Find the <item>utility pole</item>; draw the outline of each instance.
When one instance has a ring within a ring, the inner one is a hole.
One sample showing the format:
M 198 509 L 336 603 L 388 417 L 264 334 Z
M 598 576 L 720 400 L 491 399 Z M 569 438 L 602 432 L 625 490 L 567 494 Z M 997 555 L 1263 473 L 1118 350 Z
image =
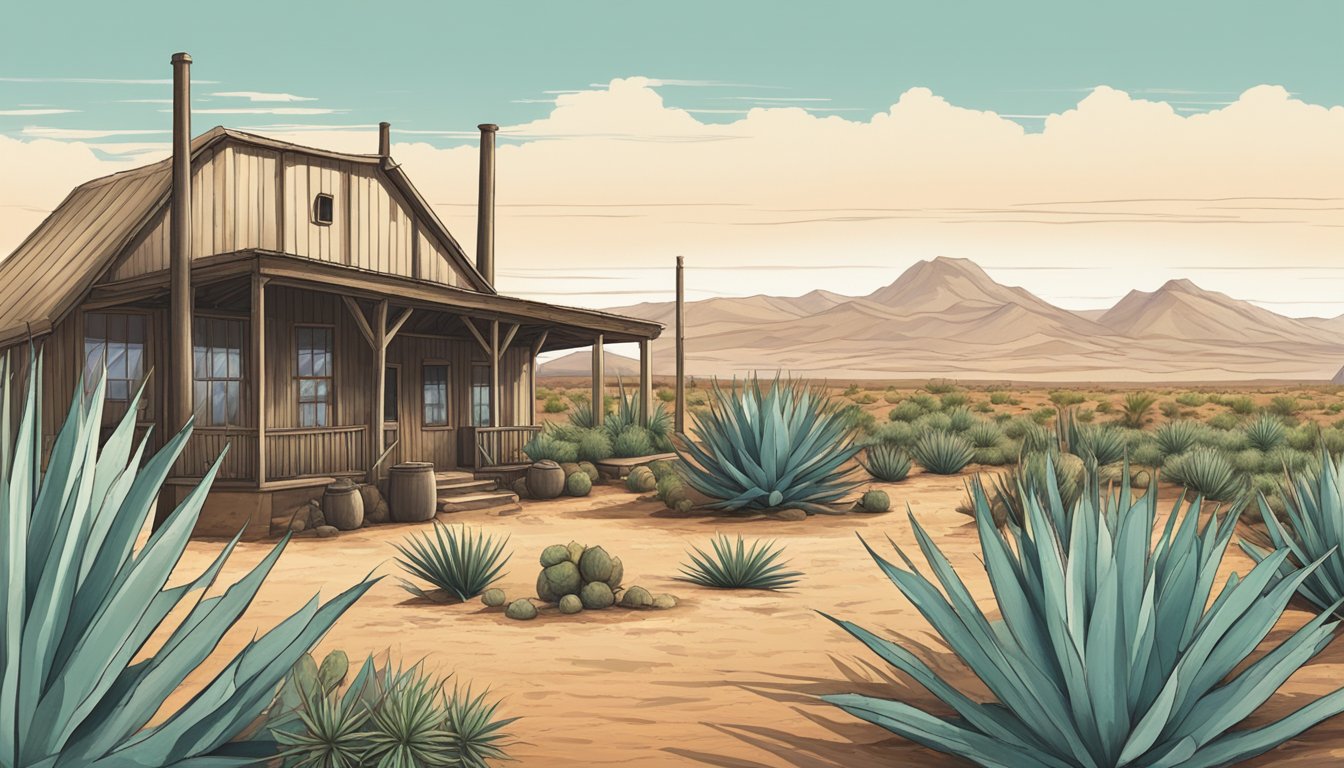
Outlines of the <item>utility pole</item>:
M 685 335 L 684 312 L 684 261 L 682 256 L 676 256 L 676 292 L 675 333 L 676 403 L 674 423 L 674 429 L 677 434 L 684 434 L 685 430 L 686 401 L 685 396 Z

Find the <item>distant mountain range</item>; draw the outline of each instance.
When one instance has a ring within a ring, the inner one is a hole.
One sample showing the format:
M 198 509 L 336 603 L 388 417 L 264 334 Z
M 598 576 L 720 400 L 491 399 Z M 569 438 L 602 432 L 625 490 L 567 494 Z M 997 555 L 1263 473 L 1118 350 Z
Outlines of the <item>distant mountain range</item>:
M 687 367 L 690 374 L 728 376 L 779 370 L 814 378 L 909 378 L 942 377 L 989 380 L 1126 382 L 1135 381 L 1330 380 L 1344 365 L 1344 318 L 1290 318 L 1182 280 L 1172 280 L 1153 292 L 1132 291 L 1107 311 L 1075 312 L 1056 307 L 1024 289 L 998 284 L 971 260 L 941 257 L 913 265 L 892 283 L 860 298 L 818 290 L 799 297 L 718 298 L 687 303 Z M 654 345 L 654 373 L 673 373 L 673 303 L 643 303 L 612 311 L 666 323 L 668 330 Z M 587 352 L 544 363 L 542 375 L 587 372 Z

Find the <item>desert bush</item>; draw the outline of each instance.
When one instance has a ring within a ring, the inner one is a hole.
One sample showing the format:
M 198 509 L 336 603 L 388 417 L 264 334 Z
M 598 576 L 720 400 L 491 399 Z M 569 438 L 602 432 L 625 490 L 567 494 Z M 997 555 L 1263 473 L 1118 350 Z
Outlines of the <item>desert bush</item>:
M 964 431 L 964 435 L 971 445 L 977 449 L 998 447 L 1003 443 L 1004 437 L 1003 431 L 993 422 L 978 420 Z
M 653 454 L 654 450 L 653 440 L 647 428 L 632 425 L 625 428 L 610 441 L 611 455 L 620 458 L 628 458 L 646 456 Z
M 1243 430 L 1250 446 L 1263 452 L 1269 452 L 1286 441 L 1286 431 L 1281 421 L 1277 418 L 1268 414 L 1261 414 L 1258 418 L 1247 424 Z
M 985 494 L 990 501 L 991 511 L 997 525 L 1001 526 L 1008 522 L 1021 527 L 1025 522 L 1026 499 L 1033 496 L 1040 504 L 1048 504 L 1050 488 L 1058 489 L 1061 502 L 1068 510 L 1077 502 L 1083 487 L 1084 462 L 1076 456 L 1055 451 L 1044 451 L 1024 455 L 1018 465 L 1000 474 L 990 474 L 988 487 L 984 482 L 986 475 L 977 475 L 967 487 L 968 500 L 963 509 L 973 514 L 976 509 L 973 498 L 977 490 Z
M 1021 437 L 1021 449 L 1026 452 L 1036 452 L 1054 449 L 1058 446 L 1057 436 L 1054 431 L 1032 421 L 1025 421 L 1026 428 Z
M 934 474 L 949 475 L 956 474 L 966 467 L 974 458 L 974 450 L 969 442 L 961 435 L 943 431 L 930 431 L 921 436 L 911 448 L 911 456 L 923 469 Z
M 1122 461 L 1126 457 L 1127 447 L 1124 434 L 1120 430 L 1108 427 L 1086 426 L 1078 429 L 1077 435 L 1070 440 L 1069 452 L 1086 460 L 1090 459 L 1101 465 L 1111 464 Z
M 561 413 L 567 411 L 569 406 L 557 396 L 552 396 L 545 399 L 543 406 L 543 412 L 550 414 Z
M 1315 460 L 1311 454 L 1295 450 L 1285 445 L 1281 445 L 1268 452 L 1266 456 L 1266 461 L 1270 471 L 1303 473 L 1314 470 Z
M 1109 414 L 1114 411 L 1114 405 L 1108 400 L 1099 400 L 1097 403 L 1095 408 L 1096 412 L 1104 415 Z
M 933 395 L 940 395 L 950 393 L 956 390 L 957 386 L 955 382 L 947 379 L 932 379 L 927 382 L 924 388 L 925 391 Z
M 1344 452 L 1344 430 L 1332 427 L 1320 431 L 1318 437 L 1318 443 L 1321 449 L 1332 455 L 1339 455 Z
M 1016 453 L 1000 446 L 975 448 L 973 463 L 988 466 L 1001 466 L 1012 463 L 1015 458 Z
M 44 468 L 39 376 L 30 376 L 22 394 L 13 392 L 7 358 L 0 360 L 0 607 L 5 617 L 0 659 L 0 763 L 13 768 L 72 766 L 250 765 L 276 753 L 274 742 L 253 727 L 289 670 L 376 581 L 364 580 L 321 605 L 316 598 L 228 658 L 211 657 L 259 592 L 288 543 L 288 535 L 227 588 L 205 598 L 234 551 L 242 530 L 200 574 L 177 569 L 224 455 L 220 456 L 186 497 L 137 548 L 137 542 L 157 504 L 160 490 L 192 433 L 191 424 L 148 457 L 149 436 L 135 440 L 140 392 L 133 396 L 123 417 L 104 441 L 101 437 L 106 380 L 101 376 L 88 396 L 79 385 Z M 168 699 L 193 675 L 209 680 L 188 700 L 170 707 Z M 43 370 L 43 358 L 30 355 L 27 370 Z M 13 402 L 21 403 L 17 425 L 10 419 Z
M 869 405 L 877 402 L 877 398 L 871 393 L 865 392 L 852 398 L 855 403 L 862 405 Z
M 977 413 L 985 414 L 993 412 L 993 408 L 989 402 L 981 400 L 974 403 L 970 408 Z
M 1032 411 L 1030 418 L 1038 424 L 1043 425 L 1050 422 L 1056 415 L 1056 409 L 1048 406 L 1043 406 Z
M 1273 471 L 1264 452 L 1255 448 L 1247 448 L 1232 455 L 1230 460 L 1234 468 L 1239 472 L 1245 474 L 1263 473 Z
M 396 560 L 403 570 L 464 602 L 481 594 L 495 581 L 503 576 L 502 570 L 512 555 L 503 553 L 509 537 L 497 540 L 480 529 L 473 532 L 465 526 L 452 527 L 435 520 L 432 533 L 414 533 L 408 536 L 404 543 L 393 543 L 394 548 L 402 555 Z M 421 597 L 430 597 L 423 590 L 402 579 L 402 587 L 412 594 Z
M 1245 395 L 1232 397 L 1225 399 L 1224 403 L 1233 413 L 1244 416 L 1254 413 L 1256 408 L 1254 400 L 1250 397 Z
M 1085 408 L 1083 409 L 1079 409 L 1075 414 L 1076 420 L 1083 423 L 1092 423 L 1095 419 L 1095 410 Z
M 966 408 L 961 406 L 947 410 L 945 413 L 949 430 L 960 433 L 968 430 L 980 420 Z
M 894 422 L 898 421 L 903 422 L 914 422 L 923 416 L 926 411 L 917 404 L 908 400 L 893 408 L 889 413 L 889 420 Z
M 576 460 L 592 462 L 602 461 L 613 456 L 614 452 L 612 441 L 608 433 L 601 429 L 586 429 L 578 432 L 574 443 Z
M 1006 437 L 1012 440 L 1022 440 L 1030 431 L 1040 431 L 1040 427 L 1029 420 L 1018 417 L 1010 417 L 1000 425 Z
M 1019 405 L 1020 401 L 1007 392 L 997 391 L 990 393 L 990 403 L 994 405 Z
M 1154 396 L 1145 392 L 1131 392 L 1125 395 L 1120 421 L 1123 426 L 1134 429 L 1141 429 L 1147 424 L 1151 417 L 1151 412 L 1156 400 Z
M 917 429 L 923 432 L 932 431 L 952 431 L 952 418 L 947 414 L 939 412 L 934 413 L 926 414 L 914 423 Z
M 1183 412 L 1179 405 L 1170 401 L 1162 401 L 1158 407 L 1160 412 L 1166 419 L 1173 420 L 1179 418 Z
M 857 383 L 852 383 L 843 391 L 843 395 L 847 397 L 852 397 L 858 395 L 862 390 Z
M 1301 410 L 1301 406 L 1296 398 L 1289 396 L 1274 396 L 1267 407 L 1270 412 L 1281 417 L 1293 417 Z
M 894 405 L 903 401 L 904 399 L 900 392 L 890 389 L 884 393 L 883 398 L 886 403 Z
M 859 431 L 867 434 L 877 427 L 876 419 L 872 414 L 865 411 L 858 405 L 851 404 L 841 407 L 841 417 L 848 429 L 852 431 Z
M 1137 466 L 1154 468 L 1162 466 L 1164 457 L 1161 450 L 1154 440 L 1145 440 L 1135 445 L 1129 452 L 1130 461 Z
M 884 444 L 905 447 L 911 446 L 921 433 L 917 428 L 906 422 L 891 422 L 876 425 L 866 438 L 864 443 L 871 444 Z
M 691 562 L 683 564 L 681 580 L 704 586 L 721 589 L 742 589 L 781 590 L 795 585 L 803 574 L 799 572 L 787 570 L 788 563 L 779 561 L 785 548 L 772 542 L 755 541 L 748 549 L 742 536 L 738 536 L 735 543 L 725 535 L 719 534 L 712 540 L 709 553 L 694 546 L 688 554 Z
M 996 605 L 992 624 L 937 543 L 911 514 L 910 523 L 930 571 L 921 572 L 898 546 L 899 563 L 888 562 L 869 547 L 870 556 L 991 694 L 987 703 L 978 689 L 963 694 L 912 651 L 848 621 L 831 619 L 879 656 L 935 694 L 954 714 L 933 714 L 892 698 L 853 694 L 824 696 L 825 700 L 855 716 L 924 745 L 987 766 L 1209 766 L 1233 764 L 1265 752 L 1344 709 L 1344 692 L 1335 691 L 1278 721 L 1251 729 L 1231 730 L 1330 641 L 1334 625 L 1322 614 L 1260 656 L 1256 651 L 1285 609 L 1294 589 L 1317 570 L 1315 563 L 1281 581 L 1275 573 L 1287 559 L 1287 550 L 1276 551 L 1241 579 L 1228 579 L 1216 597 L 1214 577 L 1235 529 L 1236 517 L 1212 518 L 1201 527 L 1196 506 L 1179 504 L 1152 546 L 1158 506 L 1156 488 L 1136 497 L 1126 477 L 1117 493 L 1103 497 L 1093 474 L 1079 505 L 1071 510 L 1056 502 L 1027 504 L 1028 526 L 996 529 L 984 489 L 975 491 L 974 503 L 983 569 L 988 573 Z
M 859 461 L 861 465 L 873 478 L 886 482 L 898 482 L 904 480 L 908 475 L 911 468 L 911 459 L 906 451 L 890 444 L 882 443 L 868 446 L 864 452 L 864 458 Z
M 1175 399 L 1176 402 L 1183 406 L 1194 408 L 1200 407 L 1208 401 L 1208 397 L 1202 393 L 1190 392 L 1179 394 Z
M 1246 486 L 1245 477 L 1237 471 L 1227 456 L 1220 451 L 1204 447 L 1198 447 L 1187 452 L 1170 457 L 1163 466 L 1163 475 L 1166 480 L 1180 485 L 1205 499 L 1216 501 L 1232 501 L 1244 492 Z
M 713 390 L 714 404 L 708 414 L 696 417 L 690 431 L 693 438 L 676 447 L 683 464 L 684 480 L 697 491 L 715 500 L 707 506 L 714 510 L 741 511 L 794 507 L 810 513 L 835 511 L 829 508 L 857 485 L 844 467 L 859 451 L 835 403 L 826 397 L 824 391 L 795 381 L 778 379 L 766 390 L 755 376 L 742 385 L 723 390 L 716 382 Z
M 1340 477 L 1344 467 L 1344 458 L 1338 462 L 1322 452 L 1318 470 L 1313 472 L 1289 471 L 1284 487 L 1276 486 L 1271 493 L 1259 493 L 1257 500 L 1267 532 L 1270 548 L 1242 539 L 1242 548 L 1259 563 L 1275 562 L 1275 553 L 1287 548 L 1293 552 L 1293 558 L 1277 558 L 1276 570 L 1282 577 L 1300 582 L 1298 593 L 1324 611 L 1337 612 L 1344 597 L 1344 480 Z M 1282 518 L 1269 505 L 1270 495 L 1278 495 L 1282 508 Z
M 1085 402 L 1088 398 L 1083 393 L 1071 390 L 1055 390 L 1048 393 L 1049 400 L 1057 407 L 1061 409 L 1068 408 Z
M 669 388 L 659 388 L 655 390 L 655 394 L 659 401 L 670 404 L 675 402 L 676 396 L 675 389 Z
M 1319 448 L 1320 429 L 1317 425 L 1309 423 L 1301 425 L 1286 432 L 1285 438 L 1288 445 L 1295 450 L 1313 452 Z
M 537 434 L 523 446 L 524 453 L 534 462 L 546 460 L 551 460 L 560 463 L 566 463 L 578 461 L 578 447 L 573 443 L 563 440 L 554 432 L 550 430 L 544 430 Z
M 1182 454 L 1196 446 L 1202 434 L 1203 428 L 1199 422 L 1188 420 L 1179 420 L 1165 423 L 1155 431 L 1154 438 L 1164 458 Z
M 1217 413 L 1204 422 L 1212 428 L 1224 431 L 1235 430 L 1240 424 L 1240 420 L 1234 414 L 1228 413 Z
M 964 392 L 950 392 L 941 396 L 940 403 L 942 409 L 947 410 L 964 407 L 969 403 L 969 398 Z
M 1332 414 L 1337 414 L 1344 411 L 1344 402 L 1337 402 L 1339 401 L 1331 403 L 1323 409 L 1323 411 Z
M 932 412 L 940 410 L 941 406 L 941 402 L 928 394 L 922 393 L 914 393 L 906 401 L 916 404 L 924 412 Z

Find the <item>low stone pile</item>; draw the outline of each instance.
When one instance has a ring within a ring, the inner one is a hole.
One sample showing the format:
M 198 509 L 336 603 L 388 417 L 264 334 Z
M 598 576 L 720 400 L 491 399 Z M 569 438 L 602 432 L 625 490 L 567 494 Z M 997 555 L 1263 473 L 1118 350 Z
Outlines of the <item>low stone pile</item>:
M 291 508 L 280 514 L 271 519 L 270 533 L 274 538 L 291 532 L 297 536 L 315 536 L 328 539 L 344 530 L 354 530 L 340 525 L 338 520 L 329 519 L 323 508 L 321 497 Z M 358 527 L 387 523 L 390 519 L 388 503 L 375 484 L 360 484 L 355 486 L 361 498 L 364 515 Z
M 585 610 L 602 610 L 615 606 L 632 609 L 665 609 L 677 606 L 676 598 L 667 594 L 652 595 L 647 589 L 638 586 L 622 587 L 624 568 L 619 557 L 612 557 L 600 546 L 588 547 L 573 541 L 566 545 L 551 545 L 542 552 L 539 561 L 542 567 L 536 583 L 537 597 L 509 601 L 502 589 L 491 589 L 482 594 L 482 603 L 488 607 L 506 606 L 505 615 L 511 619 L 528 620 L 538 616 L 537 603 L 557 606 L 560 614 L 575 614 Z

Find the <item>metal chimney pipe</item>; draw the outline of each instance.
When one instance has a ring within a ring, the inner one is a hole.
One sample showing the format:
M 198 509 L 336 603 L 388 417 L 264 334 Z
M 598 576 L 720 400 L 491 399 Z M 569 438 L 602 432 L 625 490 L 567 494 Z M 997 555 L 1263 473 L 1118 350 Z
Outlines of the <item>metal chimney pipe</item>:
M 379 122 L 379 136 L 378 155 L 385 159 L 390 157 L 390 133 L 391 125 L 387 122 Z
M 495 136 L 499 126 L 492 124 L 481 124 L 480 154 L 477 251 L 477 269 L 490 286 L 494 287 L 494 208 L 495 186 Z
M 173 79 L 173 110 L 170 221 L 170 379 L 168 383 L 169 415 L 173 432 L 182 429 L 191 418 L 194 409 L 193 396 L 193 366 L 192 329 L 193 295 L 190 269 L 192 235 L 191 210 L 191 125 L 190 74 L 191 56 L 183 51 L 172 55 Z

